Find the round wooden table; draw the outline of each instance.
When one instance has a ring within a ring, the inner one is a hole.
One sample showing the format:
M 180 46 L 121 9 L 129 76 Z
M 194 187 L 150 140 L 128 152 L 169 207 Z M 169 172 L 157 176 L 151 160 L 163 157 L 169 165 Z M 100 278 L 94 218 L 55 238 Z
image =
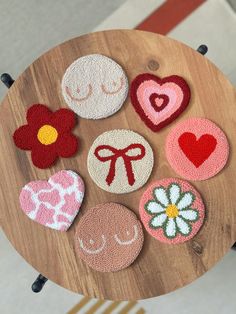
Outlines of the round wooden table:
M 109 299 L 142 299 L 161 295 L 186 285 L 199 277 L 219 261 L 230 248 L 236 239 L 236 151 L 236 94 L 234 88 L 224 76 L 208 59 L 192 49 L 179 42 L 156 34 L 132 30 L 114 30 L 85 35 L 66 42 L 47 52 L 26 69 L 9 90 L 0 107 L 0 167 L 1 179 L 0 202 L 1 208 L 0 222 L 5 233 L 15 248 L 32 266 L 49 279 L 68 289 L 88 296 Z M 225 168 L 217 175 L 209 180 L 193 183 L 203 197 L 206 208 L 207 216 L 204 226 L 193 239 L 182 244 L 172 245 L 162 243 L 154 239 L 145 230 L 145 240 L 143 250 L 135 262 L 129 268 L 113 273 L 103 273 L 92 270 L 76 255 L 74 247 L 75 228 L 82 215 L 90 208 L 100 203 L 112 201 L 125 205 L 138 215 L 139 200 L 147 185 L 154 180 L 169 177 L 178 177 L 168 164 L 164 150 L 165 139 L 171 128 L 178 122 L 189 117 L 205 117 L 210 119 L 222 128 L 228 138 L 230 145 L 230 158 Z M 33 103 L 42 103 L 54 110 L 67 106 L 61 92 L 61 79 L 67 67 L 78 57 L 95 53 L 103 54 L 116 60 L 125 70 L 128 76 L 129 82 L 137 75 L 144 72 L 152 73 L 162 77 L 174 74 L 184 77 L 190 86 L 192 95 L 190 104 L 180 117 L 156 134 L 146 127 L 134 110 L 129 97 L 120 111 L 111 117 L 101 120 L 90 120 L 79 118 L 79 122 L 73 133 L 80 138 L 80 149 L 74 158 L 61 159 L 50 169 L 42 170 L 33 166 L 29 152 L 18 149 L 12 139 L 12 135 L 17 128 L 26 123 L 26 111 Z M 86 162 L 89 149 L 95 138 L 105 131 L 118 128 L 130 129 L 144 136 L 152 146 L 155 156 L 155 166 L 148 182 L 143 188 L 131 193 L 118 195 L 103 191 L 93 182 L 88 173 Z M 86 196 L 79 215 L 68 232 L 61 232 L 50 229 L 32 221 L 21 210 L 19 202 L 19 194 L 23 186 L 30 181 L 42 179 L 46 180 L 53 174 L 62 169 L 71 169 L 82 175 L 86 185 Z

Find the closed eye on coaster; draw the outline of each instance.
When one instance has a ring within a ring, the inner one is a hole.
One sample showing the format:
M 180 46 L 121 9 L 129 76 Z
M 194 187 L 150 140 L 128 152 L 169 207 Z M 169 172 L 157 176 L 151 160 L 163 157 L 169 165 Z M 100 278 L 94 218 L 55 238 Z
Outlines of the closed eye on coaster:
M 136 225 L 133 226 L 134 231 L 134 235 L 132 239 L 130 240 L 124 241 L 120 240 L 117 234 L 114 235 L 115 240 L 118 244 L 123 245 L 129 245 L 136 241 L 138 237 L 138 226 Z M 128 237 L 130 235 L 130 233 L 127 229 L 126 235 L 127 234 Z
M 80 245 L 81 248 L 88 254 L 98 254 L 103 251 L 103 248 L 104 250 L 106 244 L 106 240 L 104 235 L 101 236 L 102 240 L 102 244 L 99 248 L 95 249 L 90 249 L 86 248 L 84 244 L 82 239 L 78 238 Z M 94 240 L 90 239 L 90 244 L 93 245 L 95 243 Z
M 123 87 L 125 83 L 124 77 L 121 77 L 120 80 L 120 85 L 117 89 L 113 91 L 109 91 L 105 86 L 105 84 L 102 84 L 101 87 L 102 91 L 106 94 L 111 95 L 113 95 L 119 92 Z M 118 84 L 114 81 L 112 82 L 114 87 L 118 86 L 116 85 Z

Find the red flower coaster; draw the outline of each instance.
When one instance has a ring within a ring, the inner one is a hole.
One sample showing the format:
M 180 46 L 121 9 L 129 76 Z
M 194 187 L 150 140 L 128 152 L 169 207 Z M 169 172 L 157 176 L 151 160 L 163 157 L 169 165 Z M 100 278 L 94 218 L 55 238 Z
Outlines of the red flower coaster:
M 200 195 L 188 182 L 179 179 L 171 178 L 167 178 L 153 183 L 149 186 L 142 196 L 140 202 L 139 210 L 142 221 L 146 229 L 153 237 L 162 242 L 172 244 L 182 243 L 190 239 L 197 234 L 204 221 L 205 213 L 205 208 Z
M 157 132 L 177 118 L 185 109 L 189 103 L 191 94 L 189 86 L 182 77 L 175 75 L 167 77 L 162 79 L 152 74 L 146 73 L 137 76 L 131 83 L 130 93 L 131 101 L 136 111 L 145 123 L 152 131 Z
M 191 118 L 176 125 L 176 127 L 171 130 L 166 140 L 166 153 L 168 161 L 174 170 L 180 175 L 189 180 L 205 180 L 217 174 L 225 165 L 227 161 L 229 153 L 229 145 L 226 137 L 222 130 L 209 120 L 202 118 Z
M 101 272 L 114 272 L 125 268 L 132 264 L 139 254 L 143 245 L 144 237 L 141 223 L 139 221 L 134 213 L 124 206 L 116 203 L 106 203 L 104 204 L 100 204 L 88 210 L 80 220 L 76 228 L 75 245 L 78 256 L 88 264 L 92 268 Z
M 78 140 L 71 132 L 76 123 L 75 115 L 71 110 L 65 109 L 60 109 L 53 113 L 51 110 L 44 105 L 37 104 L 30 107 L 27 112 L 27 120 L 28 124 L 22 126 L 15 131 L 13 137 L 16 146 L 24 150 L 31 150 L 31 157 L 34 165 L 42 169 L 50 167 L 56 160 L 59 156 L 66 158 L 70 157 L 76 153 L 78 146 Z

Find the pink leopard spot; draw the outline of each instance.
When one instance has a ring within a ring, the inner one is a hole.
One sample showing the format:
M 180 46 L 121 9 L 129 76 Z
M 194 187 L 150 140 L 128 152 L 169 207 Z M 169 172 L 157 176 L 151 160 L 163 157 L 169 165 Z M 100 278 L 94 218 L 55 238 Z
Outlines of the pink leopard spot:
M 66 216 L 62 215 L 58 215 L 57 217 L 57 221 L 60 222 L 64 222 L 69 224 L 70 223 Z
M 58 190 L 54 190 L 50 192 L 43 192 L 38 195 L 38 199 L 43 202 L 46 202 L 52 205 L 52 206 L 56 206 L 61 200 L 60 194 L 59 194 Z
M 72 215 L 77 211 L 81 204 L 77 202 L 76 197 L 75 199 L 75 194 L 74 192 L 70 195 L 65 195 L 65 203 L 62 207 L 61 210 L 66 213 L 70 215 Z
M 43 225 L 49 224 L 53 224 L 54 222 L 53 216 L 54 216 L 55 211 L 52 209 L 48 209 L 45 205 L 41 204 L 39 207 L 36 217 L 36 221 Z
M 74 184 L 74 180 L 72 176 L 69 173 L 71 172 L 64 170 L 62 170 L 54 175 L 50 178 L 49 182 L 53 181 L 55 183 L 59 184 L 65 189 L 66 189 Z
M 31 199 L 31 192 L 24 189 L 23 189 L 20 194 L 20 203 L 22 208 L 24 208 L 24 212 L 27 214 L 34 210 L 35 210 L 36 206 L 32 200 Z
M 38 193 L 39 192 L 43 189 L 47 190 L 51 189 L 51 184 L 46 181 L 34 181 L 30 182 L 27 186 L 32 189 L 34 193 Z

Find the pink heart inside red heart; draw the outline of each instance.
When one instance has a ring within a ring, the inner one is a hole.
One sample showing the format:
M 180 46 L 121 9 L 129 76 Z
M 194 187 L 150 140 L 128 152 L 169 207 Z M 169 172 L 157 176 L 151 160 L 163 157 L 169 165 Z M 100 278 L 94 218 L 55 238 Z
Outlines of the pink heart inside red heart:
M 167 95 L 154 93 L 152 94 L 151 95 L 149 99 L 151 104 L 151 105 L 157 113 L 158 112 L 159 112 L 163 110 L 167 105 L 169 101 L 169 97 Z M 162 101 L 161 105 L 157 105 L 157 100 L 162 100 Z
M 198 140 L 195 135 L 195 134 L 189 132 L 185 132 L 179 137 L 178 141 L 181 149 L 188 159 L 194 164 L 196 168 L 200 167 L 209 157 L 214 151 L 216 147 L 217 143 L 216 139 L 213 135 L 207 134 L 202 135 Z

